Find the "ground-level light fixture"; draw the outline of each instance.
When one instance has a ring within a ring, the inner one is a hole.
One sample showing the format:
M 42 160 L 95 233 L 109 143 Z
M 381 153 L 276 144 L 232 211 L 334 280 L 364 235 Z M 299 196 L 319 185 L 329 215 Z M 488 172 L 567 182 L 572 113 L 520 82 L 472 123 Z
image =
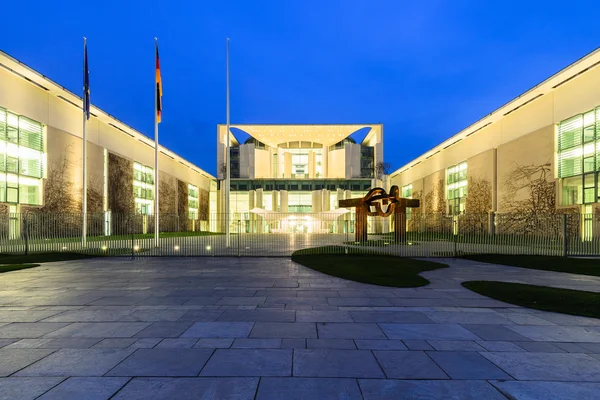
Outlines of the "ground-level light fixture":
M 100 248 L 104 251 L 108 250 L 107 249 L 107 246 L 105 245 L 104 245 Z
M 207 245 L 206 248 L 207 251 L 210 251 L 212 247 L 209 245 Z
M 137 245 L 136 245 L 133 247 L 134 251 L 139 251 L 140 247 Z
M 179 251 L 180 250 L 180 246 L 179 245 L 175 245 L 174 248 L 175 251 Z

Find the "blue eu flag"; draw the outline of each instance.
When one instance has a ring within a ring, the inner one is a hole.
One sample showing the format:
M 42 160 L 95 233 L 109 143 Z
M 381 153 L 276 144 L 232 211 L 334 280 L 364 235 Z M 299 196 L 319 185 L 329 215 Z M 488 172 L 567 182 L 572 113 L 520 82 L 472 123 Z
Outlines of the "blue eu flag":
M 90 117 L 90 93 L 89 72 L 88 62 L 87 49 L 87 42 L 84 37 L 84 112 L 88 121 Z

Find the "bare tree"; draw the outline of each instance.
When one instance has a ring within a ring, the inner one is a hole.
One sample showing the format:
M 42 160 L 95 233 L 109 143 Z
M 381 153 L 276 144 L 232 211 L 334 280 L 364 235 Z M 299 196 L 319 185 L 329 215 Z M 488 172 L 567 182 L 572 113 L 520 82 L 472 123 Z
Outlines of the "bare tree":
M 466 198 L 466 212 L 470 214 L 477 214 L 481 215 L 489 213 L 492 209 L 492 192 L 491 183 L 487 180 L 483 178 L 473 177 L 469 177 L 468 182 L 468 194 Z
M 503 198 L 503 208 L 508 214 L 502 216 L 502 226 L 505 233 L 515 233 L 545 235 L 551 232 L 555 235 L 559 234 L 562 221 L 556 214 L 573 214 L 578 212 L 574 209 L 556 209 L 556 184 L 552 174 L 551 165 L 549 162 L 540 165 L 516 165 L 514 169 L 506 175 L 504 182 L 505 194 Z M 573 226 L 569 226 L 569 231 L 577 232 L 577 224 L 574 217 L 568 220 L 573 222 Z
M 375 164 L 375 170 L 376 178 L 382 181 L 386 174 L 387 175 L 388 175 L 391 169 L 391 163 L 381 161 Z
M 77 192 L 74 184 L 68 172 L 72 164 L 67 158 L 66 154 L 68 154 L 68 148 L 63 151 L 63 155 L 60 159 L 56 160 L 49 165 L 44 191 L 44 204 L 39 210 L 44 213 L 77 213 L 81 211 L 81 197 Z

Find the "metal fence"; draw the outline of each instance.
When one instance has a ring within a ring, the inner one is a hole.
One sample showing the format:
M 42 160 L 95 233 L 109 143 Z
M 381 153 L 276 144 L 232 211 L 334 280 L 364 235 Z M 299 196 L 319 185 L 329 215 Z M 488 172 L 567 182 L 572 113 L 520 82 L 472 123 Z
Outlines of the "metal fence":
M 0 253 L 11 254 L 50 252 L 79 252 L 101 255 L 125 256 L 290 256 L 295 251 L 309 248 L 316 253 L 339 251 L 339 246 L 390 255 L 413 257 L 449 257 L 470 254 L 519 254 L 589 256 L 600 256 L 600 215 L 584 214 L 467 214 L 456 216 L 435 214 L 413 213 L 407 218 L 406 235 L 396 242 L 391 218 L 368 217 L 368 241 L 358 243 L 355 238 L 356 219 L 354 213 L 268 213 L 260 215 L 250 213 L 222 214 L 211 214 L 207 220 L 191 220 L 185 215 L 160 215 L 160 233 L 158 243 L 154 237 L 154 216 L 135 214 L 88 214 L 87 241 L 82 243 L 82 216 L 78 214 L 55 214 L 30 212 L 22 214 L 0 214 Z M 229 237 L 224 233 L 228 224 L 230 229 Z

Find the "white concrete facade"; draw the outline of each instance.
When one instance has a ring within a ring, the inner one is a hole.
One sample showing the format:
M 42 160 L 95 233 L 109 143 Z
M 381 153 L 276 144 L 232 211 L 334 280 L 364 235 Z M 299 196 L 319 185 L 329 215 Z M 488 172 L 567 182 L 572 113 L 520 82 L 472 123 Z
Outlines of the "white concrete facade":
M 74 94 L 5 53 L 0 52 L 0 108 L 14 114 L 28 118 L 43 125 L 46 162 L 45 168 L 60 159 L 65 158 L 68 163 L 68 178 L 77 189 L 82 187 L 82 120 L 81 97 Z M 107 153 L 115 154 L 134 163 L 138 163 L 149 167 L 154 167 L 154 141 L 93 105 L 90 110 L 92 115 L 87 124 L 88 154 L 88 182 L 92 180 L 107 181 Z M 159 168 L 162 182 L 163 177 L 169 182 L 173 178 L 205 192 L 211 192 L 211 183 L 215 178 L 200 168 L 165 148 L 161 147 L 159 155 Z
M 542 179 L 555 184 L 554 198 L 547 201 L 558 208 L 567 207 L 582 213 L 593 213 L 598 206 L 600 162 L 586 164 L 579 173 L 578 167 L 594 157 L 600 161 L 600 122 L 582 122 L 576 129 L 582 129 L 571 135 L 579 140 L 587 129 L 596 135 L 589 138 L 589 146 L 581 144 L 580 155 L 567 159 L 565 145 L 559 146 L 558 138 L 566 128 L 561 128 L 568 119 L 589 119 L 600 107 L 600 50 L 596 50 L 541 83 L 442 143 L 391 173 L 391 184 L 408 189 L 417 197 L 424 198 L 430 193 L 434 193 L 441 181 L 444 186 L 444 194 L 442 198 L 435 199 L 427 212 L 439 211 L 434 202 L 445 202 L 445 211 L 452 214 L 453 188 L 460 186 L 451 175 L 453 166 L 466 163 L 466 178 L 459 176 L 466 188 L 461 199 L 460 212 L 515 212 L 515 205 L 531 196 L 527 189 L 515 190 L 515 180 L 521 179 L 523 173 L 528 174 L 530 179 Z M 487 193 L 481 194 L 486 200 L 483 209 L 473 201 L 470 211 L 469 202 L 473 182 L 490 194 L 487 202 Z M 595 193 L 592 197 L 591 185 L 585 192 L 584 174 L 594 181 Z M 565 180 L 567 173 L 558 170 L 575 167 L 572 180 Z M 569 182 L 581 180 L 583 188 Z

